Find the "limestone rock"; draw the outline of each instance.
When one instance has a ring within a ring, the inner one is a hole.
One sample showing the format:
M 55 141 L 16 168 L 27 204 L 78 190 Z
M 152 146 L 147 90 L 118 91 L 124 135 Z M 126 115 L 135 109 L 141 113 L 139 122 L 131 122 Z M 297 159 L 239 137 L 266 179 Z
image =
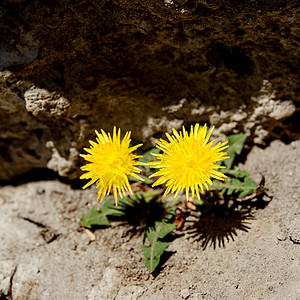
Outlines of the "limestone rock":
M 31 113 L 36 117 L 43 114 L 47 117 L 56 117 L 64 115 L 66 111 L 69 106 L 67 99 L 58 94 L 54 92 L 50 93 L 48 90 L 32 87 L 24 93 L 24 97 L 26 105 L 26 110 Z
M 261 144 L 274 137 L 290 141 L 299 136 L 299 99 L 296 94 L 299 84 L 299 33 L 298 18 L 300 11 L 297 1 L 244 1 L 240 2 L 191 0 L 169 1 L 95 1 L 88 0 L 68 2 L 62 0 L 45 2 L 41 1 L 5 0 L 0 3 L 1 26 L 0 31 L 0 181 L 8 181 L 35 168 L 48 168 L 70 178 L 78 177 L 81 161 L 76 156 L 94 135 L 94 130 L 102 128 L 111 131 L 114 125 L 132 131 L 133 139 L 151 144 L 166 131 L 197 122 L 208 123 L 216 126 L 215 137 L 224 138 L 226 134 L 246 132 L 251 142 Z M 50 140 L 53 144 L 52 149 L 46 146 Z

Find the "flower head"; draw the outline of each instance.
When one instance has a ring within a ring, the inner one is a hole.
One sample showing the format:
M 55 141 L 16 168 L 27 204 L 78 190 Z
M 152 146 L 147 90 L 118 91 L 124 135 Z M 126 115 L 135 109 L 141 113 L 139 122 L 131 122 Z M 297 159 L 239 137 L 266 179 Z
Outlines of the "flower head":
M 200 201 L 199 187 L 203 193 L 203 186 L 208 189 L 207 183 L 212 184 L 211 177 L 222 180 L 227 177 L 216 169 L 226 167 L 215 164 L 217 162 L 230 157 L 223 150 L 229 147 L 226 142 L 212 146 L 214 140 L 208 143 L 208 141 L 214 128 L 213 127 L 207 135 L 207 128 L 206 124 L 201 129 L 198 123 L 194 127 L 192 126 L 189 134 L 183 126 L 183 131 L 178 133 L 174 128 L 172 137 L 166 132 L 169 142 L 162 139 L 157 143 L 157 147 L 164 152 L 161 154 L 153 154 L 158 160 L 149 164 L 151 167 L 161 169 L 149 177 L 157 176 L 161 177 L 152 185 L 155 186 L 166 182 L 166 189 L 164 196 L 170 192 L 175 193 L 175 197 L 186 188 L 186 198 L 189 199 L 189 188 L 192 192 L 192 198 L 195 194 Z
M 97 201 L 101 196 L 101 201 L 103 200 L 104 196 L 109 194 L 112 188 L 113 190 L 116 205 L 118 200 L 118 193 L 121 198 L 125 196 L 125 191 L 129 190 L 132 195 L 132 191 L 128 180 L 128 176 L 132 176 L 138 179 L 144 180 L 134 173 L 140 173 L 140 169 L 135 166 L 143 164 L 135 160 L 140 157 L 131 153 L 143 144 L 140 144 L 129 148 L 131 131 L 126 133 L 121 143 L 120 134 L 121 130 L 119 129 L 116 133 L 116 127 L 113 128 L 113 137 L 111 137 L 110 133 L 106 134 L 103 129 L 101 132 L 95 131 L 97 136 L 96 139 L 97 143 L 90 141 L 91 147 L 83 149 L 90 154 L 81 154 L 82 157 L 90 163 L 80 168 L 83 170 L 88 172 L 79 177 L 82 179 L 91 179 L 83 188 L 84 189 L 96 182 L 97 189 L 99 187 Z

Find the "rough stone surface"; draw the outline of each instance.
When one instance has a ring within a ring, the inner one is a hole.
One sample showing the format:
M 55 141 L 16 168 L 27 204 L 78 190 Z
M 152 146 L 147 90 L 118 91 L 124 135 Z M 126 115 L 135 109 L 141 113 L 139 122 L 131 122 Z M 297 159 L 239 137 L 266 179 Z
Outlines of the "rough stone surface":
M 253 179 L 259 181 L 262 173 L 266 179 L 267 193 L 274 198 L 264 207 L 251 207 L 251 219 L 246 215 L 239 221 L 243 228 L 236 223 L 232 225 L 227 217 L 218 219 L 220 234 L 224 228 L 235 233 L 233 239 L 224 240 L 224 246 L 216 244 L 215 248 L 209 243 L 205 249 L 201 246 L 206 237 L 194 239 L 185 231 L 171 243 L 167 250 L 171 254 L 156 277 L 151 276 L 143 263 L 141 245 L 143 241 L 143 235 L 132 234 L 133 226 L 112 222 L 112 227 L 95 230 L 95 240 L 90 242 L 89 237 L 81 226 L 81 217 L 95 202 L 97 191 L 93 187 L 86 190 L 74 190 L 68 185 L 55 181 L 42 181 L 15 186 L 0 187 L 0 296 L 7 299 L 126 299 L 156 300 L 161 299 L 259 299 L 292 300 L 299 299 L 300 294 L 299 283 L 300 245 L 294 241 L 299 238 L 300 194 L 299 182 L 300 178 L 300 139 L 287 145 L 275 140 L 265 150 L 255 146 L 250 152 L 245 164 L 240 166 L 250 172 Z M 44 226 L 60 235 L 53 241 L 48 244 L 41 234 Z M 288 237 L 278 238 L 282 233 Z
M 78 167 L 81 163 L 73 153 L 80 153 L 89 139 L 93 138 L 95 129 L 112 130 L 113 125 L 132 131 L 135 140 L 151 143 L 165 131 L 198 122 L 206 122 L 217 127 L 215 136 L 222 138 L 228 133 L 246 132 L 249 136 L 249 142 L 264 145 L 272 138 L 280 138 L 289 141 L 299 136 L 299 125 L 295 124 L 299 117 L 299 19 L 300 11 L 297 1 L 201 1 L 197 0 L 157 1 L 108 0 L 104 1 L 43 1 L 3 0 L 0 5 L 0 121 L 0 181 L 8 181 L 35 168 L 48 168 L 71 179 L 78 177 Z

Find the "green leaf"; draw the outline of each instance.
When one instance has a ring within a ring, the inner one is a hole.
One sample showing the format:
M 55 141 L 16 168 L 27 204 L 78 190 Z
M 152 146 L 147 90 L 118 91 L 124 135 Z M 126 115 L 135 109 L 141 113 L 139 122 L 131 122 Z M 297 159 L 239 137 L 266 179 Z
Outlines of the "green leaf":
M 107 199 L 99 211 L 97 209 L 97 205 L 93 206 L 86 214 L 82 216 L 82 222 L 85 227 L 90 228 L 94 225 L 95 226 L 110 226 L 110 223 L 108 219 L 109 216 L 113 216 L 117 217 L 125 215 L 125 210 L 126 206 L 133 206 L 136 201 L 144 200 L 147 204 L 161 194 L 161 190 L 155 190 L 141 193 L 137 193 L 129 197 L 125 197 L 120 199 L 117 206 Z
M 106 214 L 108 216 L 122 216 L 124 213 L 121 211 L 119 206 L 117 206 L 109 200 L 106 200 L 102 207 L 101 206 L 100 212 Z
M 148 203 L 153 200 L 158 196 L 161 195 L 162 191 L 163 190 L 151 190 L 153 191 L 149 191 L 140 193 L 136 193 L 130 197 L 128 198 L 134 201 L 139 200 L 143 200 L 147 203 Z M 123 199 L 125 199 L 124 197 Z
M 143 175 L 139 174 L 139 178 L 140 176 L 143 180 L 144 178 L 144 182 L 146 185 L 150 185 L 155 181 L 151 179 L 150 179 L 147 177 Z M 132 176 L 129 176 L 129 181 L 133 182 L 137 182 L 140 181 L 140 180 Z M 151 168 L 148 165 L 149 169 Z
M 152 247 L 150 244 L 149 246 L 141 245 L 142 249 L 144 253 L 144 258 L 151 261 L 151 260 L 159 258 L 163 253 L 170 243 L 168 242 L 164 242 L 156 241 L 155 246 L 156 247 Z
M 245 180 L 245 184 L 244 189 L 239 195 L 239 198 L 242 198 L 255 192 L 257 187 L 258 186 L 256 182 L 250 178 L 246 178 Z
M 231 177 L 240 178 L 245 178 L 249 176 L 249 174 L 246 170 L 242 170 L 235 166 L 233 170 L 226 169 L 228 168 L 222 170 L 223 173 Z
M 227 137 L 228 141 L 228 143 L 230 146 L 226 151 L 230 158 L 226 159 L 224 162 L 227 168 L 229 169 L 231 168 L 233 163 L 236 156 L 237 155 L 241 154 L 244 144 L 246 140 L 247 136 L 246 134 L 234 134 L 236 135 L 231 135 Z
M 106 214 L 101 212 L 97 210 L 97 205 L 95 205 L 84 215 L 82 217 L 82 222 L 85 227 L 90 228 L 94 225 L 105 226 L 109 226 L 110 224 L 109 220 L 107 218 Z
M 168 211 L 165 216 L 164 215 L 163 221 L 167 223 L 168 221 L 169 223 L 174 216 L 175 218 L 176 212 L 176 211 L 179 201 L 180 203 L 180 198 L 177 198 L 172 205 L 168 210 Z
M 107 217 L 108 216 L 119 216 L 124 215 L 124 212 L 108 200 L 107 199 L 99 211 L 97 209 L 97 205 L 93 206 L 86 214 L 82 216 L 82 222 L 85 227 L 90 228 L 93 226 L 110 226 L 110 223 Z
M 139 158 L 139 161 L 142 162 L 147 163 L 152 161 L 155 160 L 154 156 L 150 153 L 157 154 L 160 152 L 160 149 L 159 149 L 155 147 L 156 148 L 153 148 L 147 151 L 143 154 L 143 157 Z
M 225 182 L 223 182 L 215 180 L 213 181 L 213 185 L 210 190 L 214 190 L 217 189 L 221 191 L 223 195 L 234 195 L 238 198 L 242 198 L 255 192 L 258 185 L 255 181 L 250 178 L 244 178 L 244 181 L 241 180 L 236 178 L 232 178 L 230 182 L 230 180 L 225 180 Z
M 151 273 L 155 270 L 159 263 L 161 256 L 165 250 L 170 244 L 172 242 L 164 242 L 160 240 L 166 237 L 176 226 L 176 224 L 172 224 L 164 222 L 155 222 L 155 228 L 149 228 L 147 232 L 146 231 L 146 236 L 149 242 L 149 246 L 142 245 L 141 247 L 144 254 L 143 260 L 146 266 Z
M 159 263 L 160 259 L 161 258 L 154 258 L 156 257 L 152 258 L 152 260 L 144 258 L 142 259 L 144 263 L 150 272 L 151 273 L 155 270 Z M 145 248 L 148 248 L 148 246 L 141 245 L 142 249 L 145 255 Z
M 155 158 L 151 153 L 156 154 L 158 154 L 160 151 L 160 149 L 156 148 L 153 148 L 147 151 L 142 155 L 144 156 L 138 159 L 139 161 L 144 163 L 148 163 L 156 159 Z M 146 165 L 144 166 L 140 166 L 143 168 L 147 171 L 150 171 L 150 166 Z M 147 184 L 149 183 L 144 182 Z

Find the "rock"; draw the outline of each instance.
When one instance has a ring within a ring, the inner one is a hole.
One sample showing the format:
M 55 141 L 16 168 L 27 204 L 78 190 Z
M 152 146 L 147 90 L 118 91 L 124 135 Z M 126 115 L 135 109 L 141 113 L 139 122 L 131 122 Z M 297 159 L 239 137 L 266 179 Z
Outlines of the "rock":
M 47 163 L 47 167 L 52 170 L 56 171 L 61 176 L 65 176 L 66 178 L 71 171 L 72 171 L 73 167 L 73 161 L 72 162 L 71 155 L 75 161 L 78 157 L 78 153 L 76 149 L 72 148 L 70 149 L 70 153 L 69 160 L 68 160 L 60 155 L 58 151 L 55 147 L 53 141 L 49 141 L 46 143 L 46 147 L 52 150 L 52 155 L 50 159 Z
M 41 298 L 38 289 L 38 282 L 33 280 L 24 280 L 21 284 L 21 285 L 17 291 L 15 296 L 14 299 L 19 300 L 25 299 L 40 300 Z
M 182 289 L 180 293 L 180 294 L 183 299 L 187 299 L 190 295 L 190 293 L 188 289 L 186 288 L 184 289 Z
M 149 146 L 166 131 L 197 122 L 206 123 L 217 126 L 213 136 L 223 139 L 227 134 L 245 132 L 255 144 L 264 144 L 266 139 L 282 137 L 289 140 L 299 137 L 298 128 L 294 121 L 297 117 L 299 102 L 296 94 L 299 83 L 299 71 L 296 67 L 299 60 L 299 43 L 297 18 L 300 12 L 296 1 L 253 1 L 240 3 L 214 0 L 208 3 L 201 1 L 155 1 L 144 3 L 130 0 L 97 2 L 88 0 L 66 4 L 61 0 L 53 2 L 13 0 L 0 2 L 1 25 L 0 78 L 0 181 L 7 182 L 34 169 L 41 168 L 51 170 L 73 180 L 80 174 L 79 166 L 83 164 L 78 155 L 94 136 L 94 130 L 102 128 L 111 131 L 114 125 L 132 133 L 133 139 L 144 142 Z M 54 145 L 51 149 L 46 146 L 50 140 Z
M 280 241 L 285 241 L 287 238 L 287 233 L 284 231 L 282 231 L 277 234 L 277 239 Z
M 291 221 L 291 222 L 289 226 L 289 236 L 291 241 L 296 244 L 300 244 L 300 224 L 299 220 L 300 218 L 299 217 Z
M 32 87 L 24 93 L 24 97 L 27 111 L 32 114 L 36 117 L 43 115 L 47 117 L 60 117 L 65 114 L 67 109 L 70 105 L 67 99 L 59 94 L 54 92 L 50 93 L 48 90 L 42 89 L 36 87 Z
M 91 300 L 95 299 L 99 299 L 99 296 L 104 299 L 111 299 L 115 298 L 119 291 L 121 282 L 120 279 L 118 272 L 115 268 L 109 267 L 107 267 L 104 271 L 103 276 L 101 280 L 98 284 L 98 285 L 93 288 L 92 289 L 87 297 L 87 299 Z
M 120 289 L 115 299 L 118 300 L 128 300 L 139 299 L 143 293 L 143 288 L 140 286 L 132 285 L 130 286 L 124 286 L 120 287 Z
M 2 297 L 5 299 L 7 298 L 5 297 L 10 297 L 11 291 L 11 282 L 13 277 L 14 277 L 16 270 L 16 263 L 12 260 L 2 260 L 0 263 L 0 297 Z

